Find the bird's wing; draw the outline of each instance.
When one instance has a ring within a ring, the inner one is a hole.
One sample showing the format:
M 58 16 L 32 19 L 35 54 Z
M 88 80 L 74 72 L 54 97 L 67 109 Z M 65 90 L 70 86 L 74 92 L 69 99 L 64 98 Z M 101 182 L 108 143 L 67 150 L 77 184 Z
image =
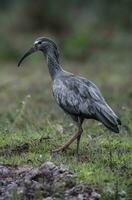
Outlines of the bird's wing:
M 100 90 L 98 89 L 96 85 L 86 79 L 79 76 L 71 76 L 57 80 L 55 84 L 54 83 L 53 93 L 55 97 L 58 104 L 67 112 L 71 114 L 80 115 L 84 115 L 82 116 L 94 118 L 102 122 L 106 127 L 111 128 L 108 126 L 116 126 L 120 123 L 119 119 L 105 101 L 101 94 Z
M 119 118 L 110 107 L 106 102 L 97 86 L 93 83 L 82 77 L 82 78 L 80 77 L 85 83 L 88 87 L 89 94 L 91 95 L 92 102 L 92 106 L 94 111 L 94 115 L 96 119 L 102 122 L 106 127 L 115 132 L 119 132 L 118 124 L 119 125 L 121 125 L 121 122 Z
M 82 79 L 81 77 L 77 76 L 71 76 L 73 75 L 66 77 L 67 78 L 63 77 L 61 79 L 55 80 L 54 84 L 53 85 L 53 93 L 58 104 L 66 111 L 72 114 L 76 114 L 93 115 L 95 112 L 95 110 L 93 106 L 94 101 L 99 101 L 97 102 L 104 101 L 104 100 L 99 90 L 96 86 L 86 79 Z

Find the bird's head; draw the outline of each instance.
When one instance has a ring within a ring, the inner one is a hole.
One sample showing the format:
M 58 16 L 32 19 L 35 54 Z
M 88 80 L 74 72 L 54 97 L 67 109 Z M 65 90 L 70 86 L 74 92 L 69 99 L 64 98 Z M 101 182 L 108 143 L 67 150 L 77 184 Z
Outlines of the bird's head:
M 41 37 L 41 38 L 36 39 L 33 45 L 23 56 L 20 60 L 18 64 L 19 67 L 20 65 L 25 58 L 31 54 L 37 51 L 41 51 L 45 54 L 49 53 L 53 55 L 58 62 L 59 54 L 57 47 L 57 46 L 54 41 L 53 41 L 50 39 L 45 37 Z

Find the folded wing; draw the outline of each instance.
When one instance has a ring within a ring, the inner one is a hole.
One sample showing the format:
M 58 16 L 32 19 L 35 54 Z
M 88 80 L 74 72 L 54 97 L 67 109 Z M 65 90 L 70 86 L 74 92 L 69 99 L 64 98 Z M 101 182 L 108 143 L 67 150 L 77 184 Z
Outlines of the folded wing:
M 73 115 L 77 115 L 81 116 L 85 118 L 93 118 L 103 123 L 106 127 L 115 132 L 119 132 L 119 130 L 118 125 L 121 124 L 120 120 L 110 107 L 108 105 L 105 101 L 96 85 L 86 79 L 83 78 L 78 76 L 69 76 L 69 77 L 65 79 L 64 76 L 62 80 L 56 80 L 53 87 L 53 93 L 57 102 L 61 107 L 64 110 L 68 113 Z

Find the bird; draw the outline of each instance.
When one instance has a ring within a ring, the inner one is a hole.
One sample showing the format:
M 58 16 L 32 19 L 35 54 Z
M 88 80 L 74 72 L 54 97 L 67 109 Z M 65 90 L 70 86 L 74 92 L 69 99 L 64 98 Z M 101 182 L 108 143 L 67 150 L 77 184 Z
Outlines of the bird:
M 36 39 L 32 46 L 21 58 L 18 63 L 18 68 L 24 59 L 28 56 L 37 51 L 41 51 L 46 59 L 49 71 L 50 77 L 51 75 L 52 89 L 53 95 L 57 103 L 62 109 L 65 113 L 69 115 L 77 125 L 77 132 L 63 145 L 52 151 L 55 152 L 64 152 L 76 139 L 77 143 L 76 152 L 77 158 L 79 158 L 79 147 L 80 141 L 83 131 L 82 127 L 84 120 L 89 119 L 93 119 L 102 123 L 106 127 L 113 132 L 118 133 L 120 129 L 118 125 L 121 125 L 121 121 L 119 118 L 111 108 L 106 102 L 100 91 L 96 85 L 91 81 L 83 77 L 64 70 L 62 66 L 59 63 L 59 52 L 58 48 L 56 44 L 52 39 L 45 37 L 41 37 Z

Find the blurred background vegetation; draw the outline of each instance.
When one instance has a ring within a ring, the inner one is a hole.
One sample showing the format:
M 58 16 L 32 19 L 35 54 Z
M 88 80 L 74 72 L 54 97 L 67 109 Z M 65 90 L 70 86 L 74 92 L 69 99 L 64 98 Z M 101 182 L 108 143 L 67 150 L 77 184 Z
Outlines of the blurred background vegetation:
M 101 88 L 111 101 L 113 97 L 115 102 L 114 106 L 117 107 L 119 103 L 122 106 L 131 106 L 132 89 L 131 86 L 131 75 L 132 71 L 131 62 L 132 38 L 132 0 L 90 0 L 75 0 L 68 1 L 62 0 L 4 0 L 6 1 L 0 0 L 0 61 L 1 79 L 2 89 L 7 84 L 11 78 L 11 74 L 17 79 L 21 78 L 16 67 L 18 61 L 27 48 L 29 48 L 37 37 L 42 36 L 52 37 L 58 44 L 60 48 L 60 53 L 61 59 L 66 66 L 78 73 L 80 73 L 90 79 L 95 81 Z M 36 73 L 37 69 L 34 66 L 41 64 L 41 60 L 38 55 L 34 55 L 32 58 L 32 73 Z M 110 94 L 109 91 L 113 91 L 113 95 Z M 14 73 L 8 73 L 10 70 Z M 27 75 L 29 73 L 25 71 Z
M 28 43 L 32 42 L 32 40 L 40 35 L 50 35 L 58 41 L 63 49 L 63 53 L 66 58 L 84 61 L 92 54 L 103 49 L 114 48 L 112 49 L 118 51 L 120 50 L 125 51 L 126 48 L 131 48 L 132 42 L 131 34 L 132 30 L 132 0 L 110 0 L 112 1 L 106 0 L 83 0 L 85 1 L 77 0 L 66 1 L 64 0 L 37 0 L 39 1 L 31 0 L 6 0 L 4 1 L 0 0 L 0 19 L 1 29 L 0 38 L 1 42 L 0 49 L 0 59 L 7 61 L 8 59 L 15 60 L 21 53 L 23 45 L 26 46 L 26 38 Z

